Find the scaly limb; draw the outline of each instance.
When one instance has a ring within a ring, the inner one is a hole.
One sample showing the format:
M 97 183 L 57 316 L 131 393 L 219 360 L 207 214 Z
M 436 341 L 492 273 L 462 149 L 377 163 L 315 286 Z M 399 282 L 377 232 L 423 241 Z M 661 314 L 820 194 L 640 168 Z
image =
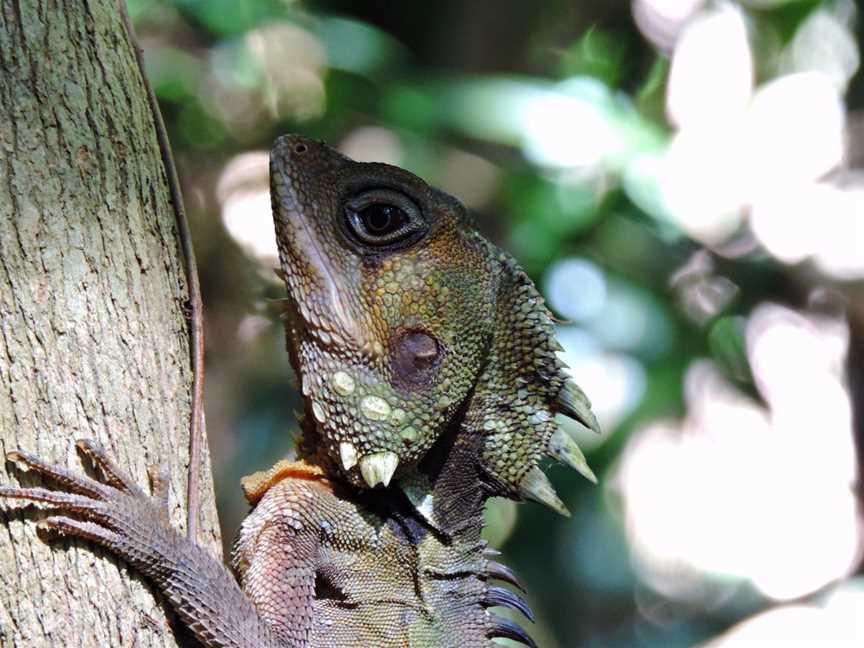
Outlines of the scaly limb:
M 41 521 L 40 526 L 57 534 L 83 538 L 104 547 L 148 577 L 166 596 L 178 614 L 206 648 L 302 648 L 306 641 L 279 641 L 266 621 L 262 619 L 229 572 L 202 549 L 176 532 L 169 524 L 166 505 L 167 479 L 164 472 L 151 471 L 154 495 L 148 495 L 109 458 L 100 444 L 83 439 L 75 444 L 97 467 L 101 480 L 75 473 L 21 450 L 8 453 L 7 459 L 56 483 L 60 488 L 0 486 L 0 497 L 46 504 L 60 513 Z

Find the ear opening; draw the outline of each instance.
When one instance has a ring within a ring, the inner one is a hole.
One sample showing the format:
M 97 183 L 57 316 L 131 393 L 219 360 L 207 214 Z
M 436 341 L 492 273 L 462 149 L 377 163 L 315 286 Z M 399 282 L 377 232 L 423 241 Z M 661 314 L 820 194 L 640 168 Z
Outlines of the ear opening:
M 596 479 L 576 441 L 556 423 L 555 415 L 560 413 L 574 419 L 588 430 L 600 431 L 586 394 L 569 378 L 566 366 L 557 354 L 562 348 L 555 338 L 553 320 L 542 297 L 526 274 L 510 256 L 501 253 L 495 325 L 488 363 L 477 385 L 464 420 L 464 428 L 483 437 L 482 464 L 499 496 L 538 501 L 565 515 L 570 515 L 538 463 L 545 456 L 549 456 L 575 469 L 596 484 Z

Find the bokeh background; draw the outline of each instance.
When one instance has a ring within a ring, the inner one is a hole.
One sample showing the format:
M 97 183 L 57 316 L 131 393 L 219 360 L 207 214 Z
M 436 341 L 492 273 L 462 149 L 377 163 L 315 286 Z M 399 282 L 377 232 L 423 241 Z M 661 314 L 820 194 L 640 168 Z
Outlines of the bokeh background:
M 601 483 L 596 487 L 564 468 L 550 468 L 551 479 L 575 515 L 568 521 L 534 505 L 491 507 L 488 535 L 526 580 L 539 622 L 530 630 L 542 647 L 864 646 L 864 597 L 859 474 L 864 425 L 864 83 L 860 67 L 863 22 L 852 0 L 747 0 L 739 3 L 701 0 L 426 2 L 322 0 L 129 0 L 177 158 L 193 231 L 207 311 L 207 421 L 224 535 L 229 543 L 246 511 L 237 480 L 291 451 L 296 399 L 275 300 L 284 293 L 272 274 L 275 252 L 267 191 L 267 150 L 275 135 L 294 131 L 324 139 L 354 158 L 398 163 L 455 195 L 476 213 L 481 230 L 520 259 L 562 321 L 558 332 L 574 377 L 592 399 L 605 432 L 581 441 Z

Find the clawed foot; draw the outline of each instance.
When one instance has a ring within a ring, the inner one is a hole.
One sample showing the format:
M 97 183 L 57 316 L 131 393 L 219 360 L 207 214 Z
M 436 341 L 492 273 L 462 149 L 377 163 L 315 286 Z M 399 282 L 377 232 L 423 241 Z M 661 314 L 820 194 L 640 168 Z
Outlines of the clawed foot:
M 84 538 L 114 550 L 127 542 L 130 531 L 141 527 L 144 520 L 156 521 L 160 526 L 168 526 L 167 511 L 167 475 L 163 472 L 151 470 L 153 496 L 149 496 L 140 488 L 109 458 L 101 445 L 91 440 L 78 440 L 75 445 L 95 464 L 103 479 L 98 481 L 82 474 L 76 474 L 62 467 L 50 464 L 31 454 L 20 450 L 9 452 L 6 459 L 36 472 L 57 483 L 58 490 L 39 487 L 23 488 L 0 485 L 0 497 L 47 504 L 64 514 L 49 517 L 40 522 L 40 528 L 66 535 Z
M 204 647 L 231 646 L 238 648 L 284 648 L 300 645 L 293 641 L 283 643 L 277 640 L 270 625 L 259 616 L 256 610 L 240 589 L 233 575 L 204 550 L 172 529 L 168 520 L 166 502 L 168 475 L 151 471 L 153 496 L 147 495 L 108 457 L 101 446 L 91 441 L 79 441 L 75 444 L 95 465 L 100 476 L 97 480 L 48 463 L 35 456 L 21 450 L 8 453 L 7 459 L 39 474 L 57 484 L 58 488 L 0 486 L 0 497 L 45 504 L 61 513 L 40 521 L 40 526 L 55 533 L 87 539 L 105 548 L 131 566 L 160 590 Z

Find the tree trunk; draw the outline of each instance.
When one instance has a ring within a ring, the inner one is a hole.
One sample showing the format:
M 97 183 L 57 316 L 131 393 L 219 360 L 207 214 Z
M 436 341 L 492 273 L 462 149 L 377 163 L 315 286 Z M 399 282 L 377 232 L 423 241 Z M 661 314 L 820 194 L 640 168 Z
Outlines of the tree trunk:
M 171 473 L 170 514 L 175 527 L 184 527 L 191 383 L 188 325 L 184 310 L 188 292 L 177 228 L 145 88 L 116 6 L 109 0 L 1 0 L 0 5 L 0 452 L 20 447 L 80 471 L 81 465 L 73 444 L 76 438 L 97 438 L 135 479 L 146 486 L 148 464 L 166 464 Z M 150 647 L 179 645 L 166 622 L 165 607 L 140 578 L 86 542 L 46 541 L 37 535 L 34 520 L 45 515 L 32 509 L 0 511 L 0 646 Z M 221 551 L 209 470 L 202 477 L 201 542 L 215 553 Z M 5 464 L 0 481 L 33 485 L 40 481 Z

